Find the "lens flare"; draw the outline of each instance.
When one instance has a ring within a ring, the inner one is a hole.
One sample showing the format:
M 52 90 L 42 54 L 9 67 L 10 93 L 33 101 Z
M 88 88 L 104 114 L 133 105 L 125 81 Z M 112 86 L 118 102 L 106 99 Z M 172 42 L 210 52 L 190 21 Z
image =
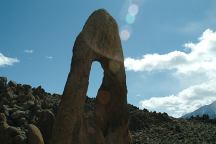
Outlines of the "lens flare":
M 119 71 L 120 67 L 119 63 L 115 61 L 110 61 L 109 64 L 109 68 L 113 73 L 117 73 Z
M 131 26 L 135 23 L 138 13 L 139 14 L 142 3 L 143 5 L 144 0 L 126 0 L 121 11 L 121 20 L 124 20 L 125 21 L 125 25 L 127 28 L 124 27 L 120 32 L 119 34 L 121 38 L 122 41 L 126 41 L 130 38 L 132 33 L 131 32 L 131 28 L 132 30 Z
M 138 14 L 139 10 L 139 9 L 138 5 L 134 4 L 133 4 L 131 5 L 130 5 L 128 9 L 128 13 L 133 16 L 136 16 Z
M 120 36 L 121 40 L 126 41 L 130 38 L 130 34 L 131 35 L 129 30 L 128 29 L 124 29 L 120 32 Z
M 128 13 L 126 16 L 126 20 L 127 24 L 133 24 L 134 23 L 136 18 L 134 18 L 136 17 Z

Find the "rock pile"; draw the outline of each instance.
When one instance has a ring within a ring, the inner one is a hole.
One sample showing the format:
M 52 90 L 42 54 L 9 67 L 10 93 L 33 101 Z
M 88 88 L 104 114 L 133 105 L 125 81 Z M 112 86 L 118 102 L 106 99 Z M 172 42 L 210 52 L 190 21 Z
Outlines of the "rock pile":
M 17 84 L 16 82 L 12 81 L 7 82 L 7 78 L 3 77 L 0 77 L 0 140 L 1 144 L 27 144 L 25 143 L 34 144 L 41 144 L 49 142 L 51 136 L 52 126 L 55 118 L 54 114 L 56 113 L 58 104 L 61 96 L 52 95 L 44 91 L 40 86 L 37 88 L 33 88 L 29 85 L 25 85 Z M 44 140 L 42 137 L 43 134 Z
M 47 93 L 40 87 L 35 88 L 31 88 L 33 100 L 22 100 L 22 96 L 25 99 L 26 96 L 22 95 L 25 85 L 17 84 L 11 81 L 7 82 L 6 78 L 0 77 L 0 144 L 34 144 L 39 142 L 42 143 L 49 144 L 51 133 L 51 128 L 53 124 L 53 120 L 55 117 L 61 97 L 60 95 Z M 161 143 L 168 144 L 179 143 L 184 144 L 201 143 L 214 144 L 216 141 L 216 124 L 202 122 L 189 120 L 177 119 L 170 117 L 165 113 L 161 113 L 151 112 L 145 109 L 141 110 L 129 104 L 128 106 L 129 114 L 129 124 L 130 134 L 132 138 L 132 144 L 150 144 Z M 84 108 L 84 114 L 87 118 L 91 116 L 96 107 L 96 99 L 86 97 Z M 21 102 L 17 101 L 20 96 Z M 8 96 L 9 90 L 10 92 L 10 96 Z M 43 136 L 43 140 L 41 139 L 41 135 Z M 90 132 L 93 129 L 89 129 Z

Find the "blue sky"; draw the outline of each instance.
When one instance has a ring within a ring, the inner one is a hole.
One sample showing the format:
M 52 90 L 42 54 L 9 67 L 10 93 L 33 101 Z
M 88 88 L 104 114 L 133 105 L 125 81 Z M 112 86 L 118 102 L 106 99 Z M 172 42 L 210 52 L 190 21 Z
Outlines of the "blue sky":
M 54 93 L 62 93 L 69 70 L 72 53 L 72 48 L 76 37 L 79 33 L 88 17 L 95 10 L 101 8 L 106 9 L 116 20 L 119 26 L 125 58 L 128 92 L 128 102 L 140 107 L 144 107 L 153 110 L 165 112 L 176 117 L 216 100 L 215 66 L 216 36 L 216 0 L 180 0 L 120 0 L 116 1 L 104 0 L 91 0 L 87 1 L 81 0 L 39 0 L 35 1 L 31 0 L 13 0 L 9 1 L 5 0 L 0 0 L 0 74 L 18 82 L 30 84 L 35 87 L 41 85 L 49 92 Z M 92 65 L 88 95 L 95 96 L 102 79 L 103 71 L 98 63 Z

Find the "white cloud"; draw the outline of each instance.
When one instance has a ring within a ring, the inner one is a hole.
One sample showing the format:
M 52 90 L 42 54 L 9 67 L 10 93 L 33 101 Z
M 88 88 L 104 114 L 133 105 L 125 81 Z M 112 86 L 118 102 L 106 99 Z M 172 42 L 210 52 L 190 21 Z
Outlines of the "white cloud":
M 176 65 L 180 65 L 184 64 L 187 60 L 186 58 L 186 54 L 183 52 L 178 51 L 174 51 L 167 54 L 162 55 L 158 54 L 149 54 L 142 56 L 144 57 L 140 59 L 126 58 L 125 61 L 125 66 L 127 70 L 140 71 L 149 71 L 158 70 L 171 69 L 175 69 L 176 67 Z
M 192 86 L 183 90 L 177 94 L 163 97 L 153 97 L 147 100 L 144 100 L 140 101 L 140 106 L 146 108 L 150 110 L 154 110 L 166 112 L 171 115 L 175 117 L 179 117 L 183 115 L 184 114 L 191 112 L 204 105 L 209 104 L 216 100 L 216 95 L 215 80 L 213 80 L 208 82 L 197 85 Z
M 31 49 L 27 49 L 23 51 L 26 53 L 31 54 L 35 51 Z
M 53 58 L 53 56 L 46 56 L 46 59 L 52 60 Z
M 144 55 L 141 59 L 127 58 L 125 60 L 125 66 L 128 71 L 149 71 L 147 72 L 155 71 L 159 71 L 172 70 L 174 76 L 179 79 L 183 79 L 184 81 L 188 81 L 188 83 L 194 83 L 190 81 L 196 81 L 196 79 L 199 79 L 199 83 L 191 85 L 178 93 L 173 95 L 157 97 L 153 97 L 147 100 L 143 100 L 140 102 L 141 106 L 151 109 L 151 110 L 164 111 L 173 116 L 177 117 L 181 115 L 194 110 L 203 105 L 208 104 L 215 100 L 216 100 L 216 32 L 208 29 L 203 32 L 202 36 L 198 38 L 198 43 L 193 43 L 191 42 L 184 44 L 184 47 L 188 49 L 190 52 L 178 51 L 173 51 L 169 53 L 160 55 L 161 54 L 150 54 Z
M 164 70 L 176 70 L 177 73 L 184 74 L 190 74 L 194 72 L 196 73 L 198 72 L 215 71 L 216 69 L 216 33 L 209 29 L 207 29 L 199 39 L 199 43 L 187 43 L 183 45 L 191 51 L 188 53 L 180 51 L 174 51 L 167 54 L 150 54 L 144 55 L 142 59 L 126 58 L 125 61 L 125 66 L 127 70 L 138 71 L 143 71 Z
M 0 67 L 8 65 L 14 65 L 12 64 L 16 63 L 20 61 L 16 58 L 12 58 L 5 56 L 1 53 L 0 54 Z

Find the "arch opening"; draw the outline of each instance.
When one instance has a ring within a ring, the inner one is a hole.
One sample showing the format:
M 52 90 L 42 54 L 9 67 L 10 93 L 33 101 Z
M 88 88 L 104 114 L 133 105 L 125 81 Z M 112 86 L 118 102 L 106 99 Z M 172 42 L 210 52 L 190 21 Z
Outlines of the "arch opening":
M 98 91 L 102 83 L 104 72 L 104 71 L 100 63 L 101 62 L 96 61 L 92 61 L 94 62 L 92 63 L 89 77 L 89 83 L 87 91 L 87 96 L 91 98 L 96 98 L 97 94 Z

